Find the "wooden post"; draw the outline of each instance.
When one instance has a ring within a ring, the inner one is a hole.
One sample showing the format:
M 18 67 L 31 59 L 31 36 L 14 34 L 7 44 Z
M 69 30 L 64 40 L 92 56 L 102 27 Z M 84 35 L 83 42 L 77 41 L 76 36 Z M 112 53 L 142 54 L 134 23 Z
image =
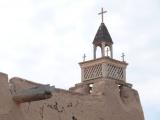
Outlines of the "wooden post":
M 37 101 L 45 99 L 51 98 L 52 94 L 52 89 L 53 91 L 55 87 L 54 86 L 50 87 L 49 85 L 45 85 L 41 86 L 35 87 L 29 89 L 25 89 L 17 92 L 14 94 L 13 99 L 16 103 L 23 103 L 28 102 Z

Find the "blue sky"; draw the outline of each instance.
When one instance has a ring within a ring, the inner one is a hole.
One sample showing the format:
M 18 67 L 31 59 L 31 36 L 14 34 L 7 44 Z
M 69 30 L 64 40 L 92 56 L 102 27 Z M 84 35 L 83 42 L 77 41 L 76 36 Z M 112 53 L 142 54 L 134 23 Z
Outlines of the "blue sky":
M 80 82 L 80 69 L 78 63 L 82 61 L 82 56 L 85 52 L 87 56 L 87 60 L 92 59 L 92 41 L 101 22 L 101 17 L 96 14 L 100 12 L 102 6 L 108 13 L 104 15 L 104 21 L 109 31 L 114 42 L 114 58 L 120 60 L 122 51 L 126 54 L 126 60 L 129 64 L 127 71 L 127 81 L 133 84 L 135 89 L 139 91 L 140 96 L 145 115 L 146 120 L 160 120 L 160 115 L 157 113 L 160 113 L 160 89 L 159 85 L 160 83 L 159 79 L 160 63 L 159 65 L 160 57 L 160 37 L 159 33 L 160 25 L 160 0 L 122 0 L 120 1 L 114 0 L 42 0 L 0 0 L 0 53 L 1 57 L 0 62 L 0 71 L 3 72 L 8 73 L 9 77 L 17 76 L 37 82 L 51 84 L 61 88 L 68 88 L 76 83 Z

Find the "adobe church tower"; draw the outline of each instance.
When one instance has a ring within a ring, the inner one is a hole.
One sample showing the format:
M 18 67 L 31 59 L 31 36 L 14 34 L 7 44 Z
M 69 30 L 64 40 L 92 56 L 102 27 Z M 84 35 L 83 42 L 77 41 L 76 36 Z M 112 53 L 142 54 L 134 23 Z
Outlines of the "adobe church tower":
M 124 61 L 124 55 L 121 57 L 123 57 L 122 61 L 117 60 L 113 58 L 113 42 L 111 37 L 108 31 L 106 26 L 103 21 L 103 14 L 107 11 L 103 11 L 103 7 L 102 9 L 102 13 L 98 13 L 102 15 L 102 23 L 101 23 L 93 41 L 93 60 L 86 61 L 84 60 L 83 62 L 79 63 L 81 68 L 81 79 L 82 83 L 80 84 L 84 84 L 90 86 L 90 89 L 92 89 L 92 84 L 96 83 L 97 82 L 105 80 L 105 81 L 110 80 L 115 81 L 119 86 L 124 85 L 129 87 L 133 86 L 131 85 L 132 84 L 126 83 L 126 68 L 128 64 Z M 101 57 L 99 58 L 96 57 L 97 47 L 100 47 L 101 49 Z

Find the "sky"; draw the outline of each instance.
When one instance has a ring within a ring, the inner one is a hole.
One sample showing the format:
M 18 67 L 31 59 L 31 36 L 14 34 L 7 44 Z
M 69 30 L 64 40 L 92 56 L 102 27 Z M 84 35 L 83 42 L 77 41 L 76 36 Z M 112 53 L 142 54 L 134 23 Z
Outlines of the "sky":
M 113 0 L 0 0 L 0 57 L 1 55 L 0 64 L 0 72 L 7 73 L 10 78 L 16 76 L 36 82 L 54 85 L 59 88 L 67 89 L 75 84 L 80 82 L 81 79 L 79 63 L 84 59 L 82 57 L 85 52 L 87 60 L 93 59 L 92 52 L 92 41 L 101 22 L 101 16 L 97 16 L 102 7 L 107 10 L 107 14 L 104 15 L 104 21 L 110 33 L 114 43 L 113 47 L 114 57 L 116 59 L 121 60 L 121 52 L 125 53 L 125 59 L 129 64 L 127 70 L 127 82 L 132 83 L 134 88 L 139 92 L 140 97 L 146 120 L 160 120 L 160 79 L 159 81 L 160 75 L 160 46 L 160 21 L 160 0 L 119 0 L 121 1 Z

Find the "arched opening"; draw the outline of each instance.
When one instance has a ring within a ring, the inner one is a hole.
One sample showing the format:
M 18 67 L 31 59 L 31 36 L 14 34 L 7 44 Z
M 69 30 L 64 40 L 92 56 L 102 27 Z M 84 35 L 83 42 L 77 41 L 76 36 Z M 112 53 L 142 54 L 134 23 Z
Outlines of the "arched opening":
M 102 54 L 101 47 L 97 46 L 96 54 L 96 58 L 98 58 L 102 57 Z
M 105 49 L 105 56 L 110 57 L 111 57 L 111 50 L 109 46 L 106 46 Z
M 89 84 L 89 93 L 92 93 L 93 89 L 93 83 Z

